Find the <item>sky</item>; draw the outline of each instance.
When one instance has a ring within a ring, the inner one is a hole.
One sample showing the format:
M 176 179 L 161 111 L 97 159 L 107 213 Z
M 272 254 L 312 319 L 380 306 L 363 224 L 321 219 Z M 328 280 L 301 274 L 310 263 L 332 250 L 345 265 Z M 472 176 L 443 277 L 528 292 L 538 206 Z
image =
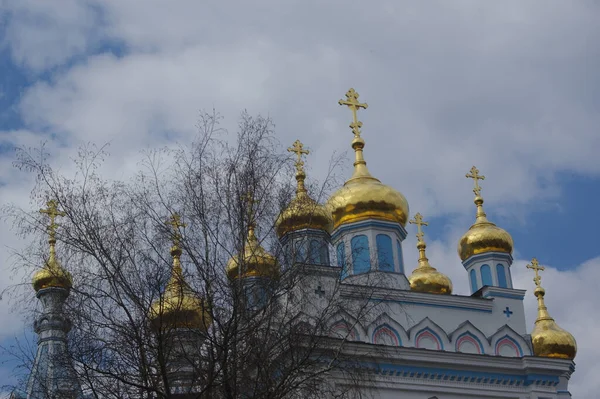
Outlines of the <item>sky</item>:
M 73 171 L 70 159 L 81 145 L 109 143 L 110 161 L 103 171 L 107 177 L 124 178 L 134 171 L 141 150 L 190 141 L 195 136 L 199 111 L 215 109 L 225 117 L 224 126 L 234 131 L 241 110 L 272 117 L 283 148 L 298 138 L 312 151 L 306 162 L 310 179 L 324 179 L 332 153 L 346 153 L 350 160 L 350 112 L 336 103 L 353 86 L 370 107 L 360 113 L 366 145 L 364 154 L 372 174 L 402 192 L 408 198 L 411 214 L 421 212 L 431 225 L 425 230 L 431 264 L 452 277 L 456 294 L 469 294 L 467 275 L 456 253 L 456 243 L 474 220 L 472 182 L 464 176 L 474 164 L 486 178 L 482 192 L 489 219 L 509 231 L 515 240 L 513 278 L 515 287 L 529 290 L 525 300 L 527 322 L 532 329 L 536 313 L 531 272 L 524 265 L 534 256 L 547 268 L 542 276 L 549 310 L 559 325 L 575 334 L 579 349 L 570 388 L 574 398 L 593 397 L 600 389 L 599 347 L 593 338 L 600 335 L 597 283 L 600 279 L 599 212 L 595 198 L 600 194 L 600 45 L 600 3 L 596 1 L 512 0 L 497 2 L 472 0 L 374 1 L 368 2 L 327 0 L 228 2 L 101 0 L 0 0 L 0 203 L 17 203 L 34 210 L 43 205 L 29 200 L 33 177 L 13 169 L 14 147 L 48 145 L 53 166 L 68 174 Z M 9 223 L 0 218 L 0 289 L 28 280 L 29 276 L 10 273 L 12 250 L 22 247 Z M 31 330 L 6 297 L 0 300 L 0 345 Z M 418 259 L 412 225 L 404 249 L 407 268 Z M 0 358 L 0 385 L 14 381 L 15 373 Z M 339 175 L 350 176 L 350 161 Z

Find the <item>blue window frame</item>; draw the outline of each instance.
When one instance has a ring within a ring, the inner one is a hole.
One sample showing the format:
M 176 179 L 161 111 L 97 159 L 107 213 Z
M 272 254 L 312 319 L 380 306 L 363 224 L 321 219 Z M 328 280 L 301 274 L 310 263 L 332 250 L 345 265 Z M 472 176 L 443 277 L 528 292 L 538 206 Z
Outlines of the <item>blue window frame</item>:
M 473 268 L 469 273 L 470 277 L 470 281 L 472 293 L 474 293 L 478 290 L 477 277 L 476 272 Z
M 342 272 L 341 277 L 342 279 L 346 277 L 347 275 L 347 264 L 345 256 L 345 246 L 344 242 L 340 242 L 337 246 L 336 250 L 337 258 L 337 262 L 338 266 L 342 268 Z
M 482 286 L 493 286 L 493 282 L 492 277 L 490 266 L 486 264 L 485 264 L 481 266 L 481 270 Z
M 401 244 L 399 240 L 397 240 L 397 250 L 398 262 L 399 272 L 404 274 L 403 259 L 403 255 L 402 248 Z
M 508 288 L 506 276 L 505 269 L 504 265 L 500 264 L 497 264 L 496 268 L 498 283 L 499 287 Z
M 353 265 L 353 274 L 359 274 L 369 272 L 371 269 L 371 263 L 369 245 L 368 239 L 366 235 L 356 235 L 351 240 L 352 257 Z
M 384 234 L 378 234 L 376 237 L 376 243 L 378 259 L 378 267 L 380 271 L 394 272 L 394 266 L 392 246 L 392 240 L 388 235 Z

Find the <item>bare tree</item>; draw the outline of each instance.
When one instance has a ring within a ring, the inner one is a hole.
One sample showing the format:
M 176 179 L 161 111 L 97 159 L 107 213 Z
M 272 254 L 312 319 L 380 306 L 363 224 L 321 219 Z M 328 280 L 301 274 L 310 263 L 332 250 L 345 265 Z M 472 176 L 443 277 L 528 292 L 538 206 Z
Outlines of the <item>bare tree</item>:
M 84 392 L 92 398 L 296 398 L 350 397 L 362 395 L 359 383 L 344 389 L 331 383 L 331 377 L 343 374 L 350 379 L 359 378 L 348 343 L 352 335 L 330 336 L 331 318 L 343 312 L 358 323 L 376 304 L 369 300 L 371 292 L 365 287 L 364 301 L 347 302 L 339 294 L 340 278 L 325 293 L 318 284 L 320 276 L 340 276 L 340 267 L 316 263 L 282 247 L 272 225 L 293 194 L 292 171 L 288 157 L 280 152 L 270 119 L 241 115 L 236 141 L 228 144 L 217 113 L 202 115 L 197 138 L 192 146 L 148 152 L 133 180 L 117 181 L 103 178 L 99 170 L 106 157 L 105 148 L 84 147 L 76 160 L 77 174 L 69 178 L 47 166 L 43 152 L 19 151 L 16 166 L 36 174 L 37 180 L 32 196 L 35 203 L 54 198 L 65 215 L 56 234 L 59 255 L 65 267 L 75 278 L 65 310 L 73 326 L 69 334 L 69 354 Z M 42 215 L 12 205 L 5 208 L 22 235 L 43 237 L 46 223 Z M 241 278 L 261 255 L 240 256 L 259 245 L 272 254 L 276 273 L 263 280 Z M 44 245 L 41 237 L 17 257 L 17 268 L 43 264 Z M 232 258 L 237 259 L 234 269 L 227 267 Z M 169 301 L 168 294 L 179 301 Z

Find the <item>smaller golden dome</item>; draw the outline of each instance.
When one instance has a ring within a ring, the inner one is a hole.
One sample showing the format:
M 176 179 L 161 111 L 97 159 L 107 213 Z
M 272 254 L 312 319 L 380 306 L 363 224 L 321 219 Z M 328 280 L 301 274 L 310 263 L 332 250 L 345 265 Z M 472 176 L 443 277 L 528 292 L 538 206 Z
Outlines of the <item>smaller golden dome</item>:
M 428 258 L 426 256 L 426 244 L 423 238 L 422 226 L 429 224 L 423 221 L 421 213 L 416 213 L 414 220 L 409 221 L 412 224 L 416 224 L 418 228 L 417 238 L 418 238 L 417 248 L 419 249 L 419 255 L 418 266 L 409 277 L 410 287 L 412 291 L 433 293 L 436 294 L 451 294 L 453 286 L 449 277 L 440 272 L 429 264 Z
M 297 184 L 296 195 L 289 205 L 279 216 L 275 224 L 277 233 L 280 238 L 287 233 L 307 228 L 322 230 L 330 233 L 333 226 L 330 212 L 323 206 L 314 201 L 308 194 L 304 184 L 306 176 L 304 169 L 304 163 L 301 158 L 303 154 L 309 154 L 309 151 L 304 149 L 302 143 L 297 139 L 292 147 L 288 148 L 288 151 L 296 153 L 297 157 L 295 165 L 297 170 L 296 175 Z
M 32 284 L 35 291 L 37 292 L 42 289 L 52 287 L 70 289 L 73 282 L 71 274 L 62 267 L 56 258 L 54 243 L 51 243 L 50 250 L 50 257 L 42 269 L 38 270 L 34 275 L 32 279 Z
M 484 201 L 480 194 L 481 188 L 478 183 L 478 180 L 483 180 L 485 177 L 478 174 L 477 168 L 473 166 L 471 173 L 466 176 L 475 179 L 475 185 L 474 192 L 476 196 L 474 202 L 477 208 L 476 221 L 470 228 L 461 238 L 458 245 L 458 253 L 461 260 L 464 261 L 474 255 L 490 252 L 502 252 L 512 254 L 513 248 L 513 239 L 509 233 L 488 220 L 483 209 L 483 205 Z
M 535 326 L 531 334 L 532 343 L 535 356 L 565 359 L 571 360 L 575 358 L 577 351 L 577 346 L 574 336 L 557 325 L 555 321 L 549 314 L 544 301 L 545 290 L 540 285 L 541 278 L 537 272 L 545 269 L 537 263 L 537 259 L 533 258 L 531 264 L 526 266 L 536 272 L 534 279 L 536 286 L 534 293 L 538 301 L 538 315 L 535 322 Z
M 199 330 L 205 332 L 212 322 L 211 316 L 203 300 L 196 295 L 184 279 L 180 259 L 182 251 L 179 245 L 181 238 L 179 228 L 186 226 L 181 222 L 179 214 L 175 213 L 167 223 L 173 228 L 173 232 L 172 236 L 173 244 L 170 251 L 173 261 L 171 276 L 166 286 L 165 292 L 157 300 L 152 303 L 149 314 L 150 321 L 156 330 L 166 327 L 171 328 L 186 328 Z
M 259 277 L 278 278 L 280 271 L 275 257 L 267 252 L 260 244 L 255 234 L 254 227 L 252 224 L 249 229 L 247 239 L 244 248 L 243 253 L 232 257 L 228 262 L 226 268 L 226 272 L 229 279 L 233 280 L 239 277 L 243 278 L 248 277 Z

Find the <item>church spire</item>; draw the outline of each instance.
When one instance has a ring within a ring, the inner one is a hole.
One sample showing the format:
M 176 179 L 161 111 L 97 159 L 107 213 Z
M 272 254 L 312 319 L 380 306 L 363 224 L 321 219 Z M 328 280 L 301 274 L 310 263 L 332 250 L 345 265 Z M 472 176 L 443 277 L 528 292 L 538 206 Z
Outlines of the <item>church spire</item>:
M 541 285 L 541 277 L 538 272 L 546 270 L 543 266 L 540 266 L 537 259 L 533 258 L 530 264 L 526 265 L 527 268 L 533 270 L 535 274 L 533 280 L 536 286 L 534 293 L 538 302 L 538 313 L 534 329 L 531 334 L 534 352 L 536 356 L 556 358 L 571 359 L 575 357 L 577 350 L 576 342 L 573 336 L 568 332 L 557 325 L 555 321 L 550 315 L 544 301 L 545 290 Z

